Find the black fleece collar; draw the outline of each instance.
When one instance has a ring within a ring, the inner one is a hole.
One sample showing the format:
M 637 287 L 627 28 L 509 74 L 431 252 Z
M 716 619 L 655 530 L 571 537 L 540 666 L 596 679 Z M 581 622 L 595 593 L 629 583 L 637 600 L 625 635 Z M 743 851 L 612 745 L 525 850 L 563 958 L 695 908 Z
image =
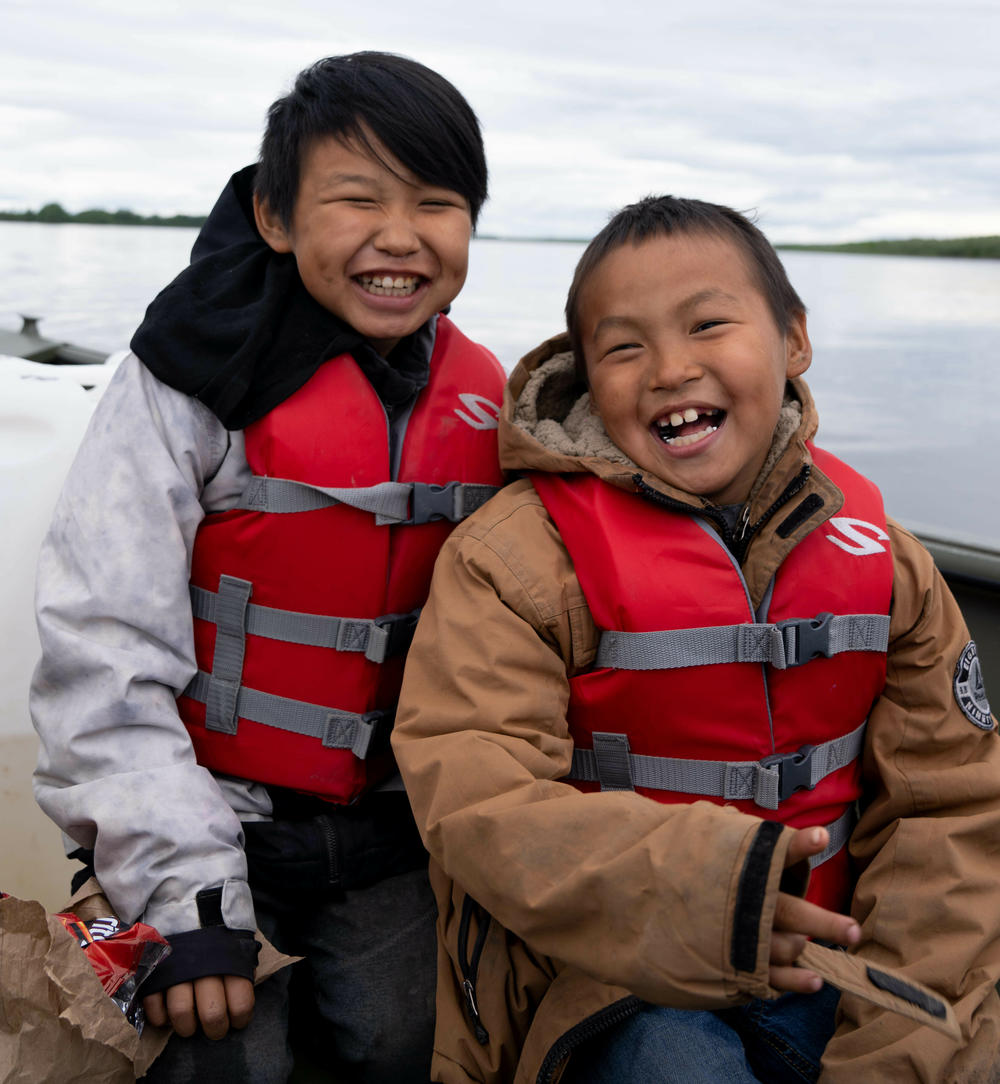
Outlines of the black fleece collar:
M 350 352 L 388 408 L 409 400 L 426 384 L 429 372 L 425 335 L 419 331 L 395 347 L 391 365 L 358 332 L 318 304 L 301 283 L 293 255 L 274 253 L 257 232 L 252 209 L 253 165 L 234 174 L 210 214 L 192 249 L 192 263 L 152 301 L 130 347 L 159 380 L 207 405 L 227 429 L 242 429 L 296 392 L 327 359 Z

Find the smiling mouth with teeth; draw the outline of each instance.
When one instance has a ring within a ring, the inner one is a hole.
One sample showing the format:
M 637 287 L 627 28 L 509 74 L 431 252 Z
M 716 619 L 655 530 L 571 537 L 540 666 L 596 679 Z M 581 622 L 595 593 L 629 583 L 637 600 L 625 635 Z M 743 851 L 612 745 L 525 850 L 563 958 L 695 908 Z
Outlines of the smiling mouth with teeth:
M 683 447 L 697 443 L 716 431 L 724 419 L 724 412 L 714 408 L 704 411 L 699 411 L 693 408 L 688 408 L 681 412 L 672 412 L 668 415 L 655 421 L 652 427 L 659 439 L 664 443 L 673 447 Z
M 377 296 L 404 297 L 412 295 L 416 290 L 423 280 L 420 276 L 408 275 L 393 276 L 389 275 L 377 275 L 363 274 L 355 278 L 365 291 Z

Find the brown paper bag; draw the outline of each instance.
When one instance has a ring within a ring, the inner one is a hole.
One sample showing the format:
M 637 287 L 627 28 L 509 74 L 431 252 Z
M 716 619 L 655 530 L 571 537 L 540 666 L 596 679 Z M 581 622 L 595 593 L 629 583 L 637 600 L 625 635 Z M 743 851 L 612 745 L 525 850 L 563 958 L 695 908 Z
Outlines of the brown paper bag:
M 171 1029 L 145 1026 L 141 1037 L 105 992 L 86 955 L 58 919 L 47 914 L 41 904 L 11 897 L 0 900 L 0 1084 L 128 1084 L 144 1074 L 165 1046 Z M 93 878 L 76 893 L 66 908 L 85 920 L 114 914 Z M 282 955 L 258 932 L 262 947 L 254 982 L 258 983 L 299 958 Z

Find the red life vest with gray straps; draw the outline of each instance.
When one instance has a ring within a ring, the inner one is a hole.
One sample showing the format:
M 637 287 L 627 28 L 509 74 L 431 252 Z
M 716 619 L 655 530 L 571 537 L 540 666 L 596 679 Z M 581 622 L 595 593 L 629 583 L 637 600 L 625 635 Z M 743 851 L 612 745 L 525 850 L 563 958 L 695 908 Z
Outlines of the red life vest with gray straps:
M 391 470 L 388 419 L 380 400 L 353 358 L 346 354 L 324 364 L 301 389 L 245 430 L 246 456 L 253 478 L 235 508 L 205 517 L 195 539 L 191 576 L 197 674 L 177 702 L 200 763 L 217 772 L 312 793 L 343 804 L 352 801 L 393 769 L 388 741 L 407 648 L 420 606 L 425 602 L 435 557 L 454 524 L 481 504 L 502 484 L 496 450 L 496 422 L 505 374 L 491 353 L 466 338 L 445 316 L 439 316 L 428 381 L 406 422 L 396 475 Z
M 876 487 L 830 454 L 812 448 L 815 464 L 842 489 L 846 502 L 838 515 L 810 531 L 782 562 L 756 615 L 740 569 L 718 534 L 701 517 L 681 515 L 587 475 L 537 475 L 532 479 L 567 548 L 601 637 L 595 668 L 570 680 L 569 729 L 576 745 L 571 781 L 581 789 L 632 789 L 664 803 L 706 799 L 796 827 L 828 825 L 832 844 L 815 862 L 807 898 L 834 910 L 846 908 L 853 888 L 845 845 L 860 792 L 860 760 L 866 716 L 885 683 L 892 567 L 881 497 Z

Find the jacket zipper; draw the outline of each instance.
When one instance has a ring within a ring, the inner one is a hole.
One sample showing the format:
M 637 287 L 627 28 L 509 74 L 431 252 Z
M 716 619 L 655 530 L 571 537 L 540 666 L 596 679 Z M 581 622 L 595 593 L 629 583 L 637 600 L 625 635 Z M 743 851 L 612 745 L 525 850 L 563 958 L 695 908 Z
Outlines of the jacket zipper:
M 742 533 L 739 540 L 743 547 L 739 556 L 741 560 L 745 554 L 748 541 L 778 510 L 795 496 L 805 485 L 811 473 L 811 465 L 805 464 L 801 469 L 799 473 L 786 487 L 776 500 L 752 526 L 744 525 L 741 518 Z M 745 510 L 745 519 L 749 524 L 749 511 L 748 506 Z
M 641 495 L 652 502 L 688 515 L 699 514 L 715 523 L 725 544 L 741 564 L 746 554 L 751 539 L 772 516 L 804 487 L 811 473 L 811 465 L 806 463 L 777 499 L 752 526 L 749 519 L 749 505 L 745 505 L 735 529 L 730 529 L 723 515 L 708 507 L 697 509 L 682 501 L 666 496 L 648 485 L 640 474 L 633 475 L 632 480 Z
M 465 998 L 467 1012 L 476 1038 L 480 1045 L 485 1045 L 489 1040 L 489 1034 L 482 1022 L 476 998 L 475 985 L 479 964 L 492 918 L 471 896 L 466 895 L 463 901 L 458 936 L 459 965 L 463 976 L 462 987 Z M 471 920 L 474 912 L 477 922 L 477 933 L 470 960 L 467 952 Z
M 562 1035 L 550 1048 L 540 1067 L 535 1084 L 551 1084 L 555 1073 L 578 1046 L 634 1015 L 644 1003 L 636 995 L 629 995 L 585 1018 Z
M 335 826 L 328 815 L 320 815 L 317 819 L 321 827 L 325 845 L 328 863 L 328 875 L 327 879 L 329 887 L 336 887 L 340 885 L 339 856 L 339 842 Z

